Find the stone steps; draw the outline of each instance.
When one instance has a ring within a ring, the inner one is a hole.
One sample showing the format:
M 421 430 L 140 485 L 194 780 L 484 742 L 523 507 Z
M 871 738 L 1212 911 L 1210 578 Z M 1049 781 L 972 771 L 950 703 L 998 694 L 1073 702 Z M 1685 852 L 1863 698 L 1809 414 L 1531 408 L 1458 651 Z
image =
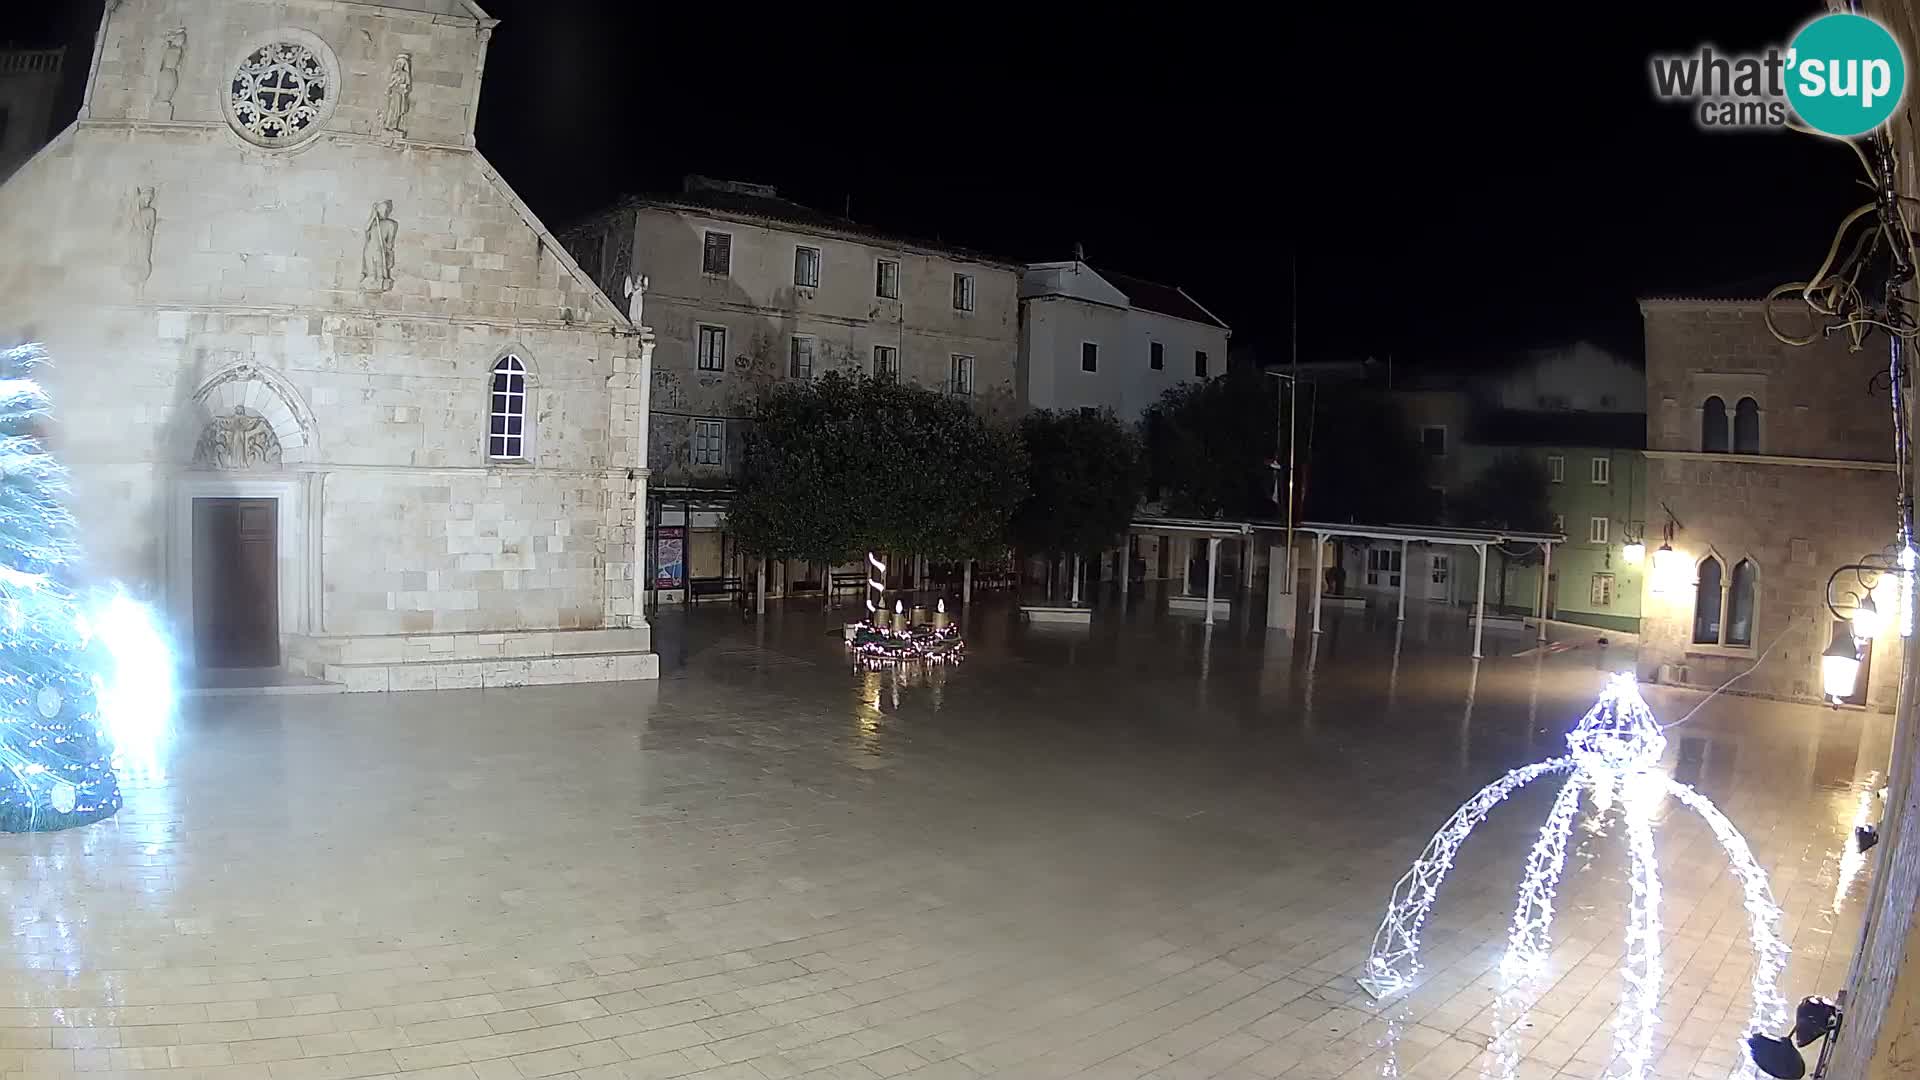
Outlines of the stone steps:
M 659 678 L 658 656 L 649 652 L 579 653 L 546 657 L 504 657 L 481 659 L 454 659 L 393 663 L 329 664 L 323 668 L 325 680 L 341 684 L 349 692 L 372 692 L 484 688 L 593 682 L 650 680 Z

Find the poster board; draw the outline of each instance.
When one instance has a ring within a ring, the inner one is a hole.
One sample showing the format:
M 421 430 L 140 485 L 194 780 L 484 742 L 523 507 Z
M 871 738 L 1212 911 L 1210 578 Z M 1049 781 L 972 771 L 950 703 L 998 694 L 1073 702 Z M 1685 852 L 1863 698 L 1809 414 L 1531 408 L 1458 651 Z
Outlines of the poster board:
M 657 590 L 669 590 L 683 588 L 685 580 L 686 531 L 684 526 L 661 526 L 655 530 L 653 560 L 653 588 Z

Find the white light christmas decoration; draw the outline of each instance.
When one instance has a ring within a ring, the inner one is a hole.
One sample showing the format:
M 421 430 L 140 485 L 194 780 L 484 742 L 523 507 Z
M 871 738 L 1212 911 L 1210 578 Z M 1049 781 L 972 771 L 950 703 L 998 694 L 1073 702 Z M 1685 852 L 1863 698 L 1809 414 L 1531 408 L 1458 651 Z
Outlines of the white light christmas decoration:
M 161 749 L 169 737 L 176 698 L 175 655 L 152 610 L 132 598 L 118 583 L 97 598 L 89 611 L 81 616 L 81 629 L 102 643 L 111 665 L 94 676 L 96 702 L 113 752 L 112 765 L 124 775 L 151 780 L 165 779 L 161 764 Z
M 1567 738 L 1570 754 L 1517 768 L 1481 790 L 1448 819 L 1395 888 L 1359 982 L 1374 997 L 1382 1000 L 1412 988 L 1419 973 L 1420 933 L 1461 844 L 1494 807 L 1523 786 L 1544 776 L 1569 773 L 1526 859 L 1500 973 L 1492 1056 L 1502 1076 L 1513 1077 L 1519 1064 L 1514 1026 L 1526 986 L 1546 971 L 1556 893 L 1581 792 L 1588 792 L 1597 818 L 1621 809 L 1631 869 L 1622 1004 L 1615 1017 L 1614 1054 L 1621 1080 L 1643 1080 L 1650 1068 L 1662 981 L 1661 899 L 1653 825 L 1657 810 L 1669 796 L 1700 815 L 1717 838 L 1743 891 L 1752 954 L 1750 1031 L 1780 1031 L 1788 1015 L 1776 984 L 1789 954 L 1776 929 L 1781 913 L 1745 839 L 1709 799 L 1656 769 L 1667 742 L 1629 672 L 1609 677 L 1597 701 Z

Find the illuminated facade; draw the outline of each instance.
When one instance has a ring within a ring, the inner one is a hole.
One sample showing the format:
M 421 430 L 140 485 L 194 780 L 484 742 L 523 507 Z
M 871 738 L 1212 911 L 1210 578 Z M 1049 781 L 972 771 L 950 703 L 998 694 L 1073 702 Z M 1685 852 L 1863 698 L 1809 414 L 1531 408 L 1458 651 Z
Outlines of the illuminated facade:
M 53 357 L 59 451 L 72 465 L 76 507 L 96 574 L 119 577 L 164 600 L 177 637 L 202 668 L 288 669 L 367 691 L 645 678 L 658 671 L 633 591 L 637 504 L 645 482 L 644 333 L 593 284 L 473 146 L 481 73 L 493 20 L 468 0 L 338 4 L 324 0 L 149 0 L 106 5 L 79 117 L 0 189 L 0 339 L 44 341 Z
M 1885 345 L 1850 354 L 1843 334 L 1797 349 L 1770 335 L 1759 300 L 1643 299 L 1647 362 L 1647 545 L 1651 557 L 1671 533 L 1670 570 L 1645 575 L 1640 676 L 1650 681 L 1712 688 L 1767 658 L 1738 684 L 1742 692 L 1793 700 L 1821 700 L 1820 655 L 1831 639 L 1830 616 L 1823 599 L 1832 570 L 1881 550 L 1894 540 L 1896 477 L 1891 457 L 1891 425 L 1884 387 Z M 1857 703 L 1891 710 L 1899 668 L 1898 635 L 1883 635 L 1868 652 Z M 1805 319 L 1804 308 L 1782 317 Z

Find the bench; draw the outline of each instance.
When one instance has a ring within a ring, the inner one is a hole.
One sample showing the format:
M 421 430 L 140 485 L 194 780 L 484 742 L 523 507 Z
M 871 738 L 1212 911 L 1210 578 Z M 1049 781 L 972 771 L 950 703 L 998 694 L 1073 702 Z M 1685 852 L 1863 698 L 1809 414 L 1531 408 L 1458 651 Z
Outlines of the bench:
M 701 596 L 730 595 L 738 594 L 742 588 L 742 579 L 737 576 L 730 577 L 715 576 L 688 579 L 690 599 L 696 599 Z
M 866 588 L 868 578 L 864 573 L 853 572 L 849 573 L 834 573 L 831 577 L 832 590 L 837 592 L 848 590 Z

